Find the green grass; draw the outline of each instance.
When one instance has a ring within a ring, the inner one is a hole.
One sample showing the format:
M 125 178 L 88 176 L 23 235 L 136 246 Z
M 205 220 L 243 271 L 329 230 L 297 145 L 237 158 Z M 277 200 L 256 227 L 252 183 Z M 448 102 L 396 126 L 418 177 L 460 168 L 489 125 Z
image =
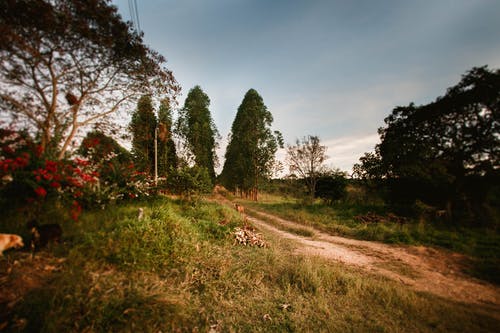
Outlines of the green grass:
M 367 224 L 357 222 L 354 217 L 371 212 L 381 215 L 388 214 L 387 208 L 381 204 L 371 204 L 339 203 L 329 206 L 317 201 L 311 204 L 303 204 L 292 198 L 286 198 L 275 195 L 261 194 L 259 202 L 243 201 L 245 205 L 255 209 L 273 214 L 285 219 L 300 223 L 306 226 L 312 226 L 328 233 L 363 240 L 379 241 L 386 243 L 416 245 L 435 246 L 472 256 L 470 274 L 480 278 L 500 285 L 500 234 L 497 230 L 485 228 L 473 228 L 461 226 L 453 226 L 422 221 L 410 221 L 402 225 L 388 222 Z
M 232 228 L 243 223 L 239 215 L 233 209 L 206 202 L 194 204 L 166 199 L 158 199 L 148 202 L 116 206 L 104 211 L 86 212 L 79 223 L 64 222 L 65 243 L 51 250 L 55 255 L 67 257 L 61 270 L 53 274 L 45 286 L 31 291 L 14 309 L 13 318 L 27 318 L 26 332 L 78 332 L 82 331 L 101 332 L 205 332 L 212 329 L 222 332 L 347 332 L 415 332 L 496 331 L 500 322 L 479 308 L 451 302 L 429 295 L 416 293 L 392 281 L 321 259 L 293 255 L 289 244 L 265 234 L 270 248 L 255 248 L 235 245 L 231 233 Z M 138 207 L 145 207 L 145 218 L 139 222 L 136 217 Z

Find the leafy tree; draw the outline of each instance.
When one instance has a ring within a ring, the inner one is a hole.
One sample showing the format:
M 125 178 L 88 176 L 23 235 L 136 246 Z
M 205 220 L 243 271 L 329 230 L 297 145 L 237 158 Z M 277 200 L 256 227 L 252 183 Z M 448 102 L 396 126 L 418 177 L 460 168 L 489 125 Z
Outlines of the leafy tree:
M 171 72 L 164 67 L 165 59 L 154 51 L 145 46 L 140 35 L 134 32 L 131 25 L 123 22 L 115 7 L 111 5 L 109 0 L 5 0 L 0 2 L 0 30 L 2 37 L 0 41 L 0 109 L 19 128 L 27 128 L 39 139 L 42 149 L 48 153 L 56 154 L 59 159 L 63 158 L 75 137 L 83 127 L 104 123 L 111 124 L 113 116 L 117 117 L 143 94 L 175 95 L 179 88 Z
M 324 170 L 325 172 L 323 163 L 328 158 L 326 154 L 327 147 L 320 145 L 320 140 L 318 136 L 312 136 L 310 135 L 303 138 L 301 141 L 297 140 L 295 145 L 287 145 L 287 162 L 289 166 L 289 170 L 293 174 L 297 173 L 299 177 L 304 180 L 308 189 L 309 195 L 313 198 L 316 191 L 316 186 L 319 176 Z
M 150 96 L 144 95 L 146 96 L 141 97 L 137 105 L 137 108 L 133 114 L 131 122 L 129 127 L 133 137 L 132 140 L 132 151 L 136 164 L 137 170 L 151 174 L 154 172 L 154 142 L 155 132 L 157 125 L 157 120 L 153 108 L 152 101 Z
M 212 181 L 215 182 L 215 165 L 217 161 L 216 152 L 216 139 L 218 136 L 218 131 L 211 117 L 209 109 L 210 101 L 208 95 L 204 93 L 200 86 L 196 86 L 189 91 L 184 106 L 180 111 L 179 117 L 176 126 L 177 133 L 184 140 L 186 149 L 189 156 L 194 160 L 194 164 L 202 168 L 206 168 Z
M 353 169 L 353 177 L 359 179 L 368 180 L 377 179 L 381 179 L 383 176 L 383 170 L 381 164 L 381 158 L 378 152 L 374 152 L 366 153 L 359 159 L 360 163 L 354 164 Z
M 445 95 L 426 105 L 418 106 L 413 104 L 403 107 L 396 107 L 390 116 L 385 119 L 386 127 L 379 130 L 381 142 L 376 148 L 376 157 L 380 157 L 378 167 L 374 169 L 366 165 L 364 170 L 379 170 L 382 177 L 386 178 L 393 192 L 393 198 L 405 199 L 409 203 L 417 198 L 434 204 L 446 207 L 449 215 L 457 219 L 465 218 L 484 219 L 485 208 L 484 203 L 494 184 L 498 183 L 500 166 L 500 98 L 500 70 L 489 70 L 486 66 L 473 69 L 466 73 L 457 85 L 448 89 Z
M 281 133 L 276 131 L 273 133 L 270 128 L 273 120 L 272 114 L 267 109 L 262 98 L 255 89 L 250 89 L 246 94 L 239 108 L 232 126 L 227 149 L 225 155 L 225 161 L 221 177 L 222 183 L 229 189 L 235 191 L 239 191 L 257 200 L 259 179 L 271 177 L 275 164 L 275 154 L 278 148 L 283 146 L 283 142 Z
M 166 177 L 169 171 L 177 169 L 177 159 L 176 148 L 171 135 L 172 127 L 172 115 L 168 98 L 161 101 L 158 113 L 158 172 L 160 176 Z

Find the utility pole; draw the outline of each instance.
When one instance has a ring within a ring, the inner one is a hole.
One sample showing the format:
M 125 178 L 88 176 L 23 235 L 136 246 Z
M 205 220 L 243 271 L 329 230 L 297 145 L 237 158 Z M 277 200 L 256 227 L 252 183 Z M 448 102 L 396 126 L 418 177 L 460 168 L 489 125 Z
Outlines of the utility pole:
M 158 127 L 155 128 L 154 147 L 154 157 L 155 155 L 154 161 L 155 165 L 154 166 L 154 183 L 156 187 L 158 184 L 158 150 L 157 146 L 158 136 Z

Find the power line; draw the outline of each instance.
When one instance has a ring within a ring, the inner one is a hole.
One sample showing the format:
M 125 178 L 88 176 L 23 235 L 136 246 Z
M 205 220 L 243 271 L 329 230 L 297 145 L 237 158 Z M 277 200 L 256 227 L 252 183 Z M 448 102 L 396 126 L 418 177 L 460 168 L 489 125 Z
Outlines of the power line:
M 137 24 L 139 34 L 141 31 L 139 16 L 138 8 L 137 4 L 137 0 L 134 0 L 135 9 Z
M 128 0 L 128 3 L 131 20 L 135 29 L 139 34 L 141 31 L 139 16 L 137 1 L 135 0 Z

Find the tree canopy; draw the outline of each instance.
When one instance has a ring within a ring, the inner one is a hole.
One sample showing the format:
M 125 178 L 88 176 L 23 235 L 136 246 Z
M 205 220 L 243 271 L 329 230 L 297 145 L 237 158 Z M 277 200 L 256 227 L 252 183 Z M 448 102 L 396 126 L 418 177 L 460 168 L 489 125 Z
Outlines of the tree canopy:
M 162 56 L 145 46 L 141 36 L 134 32 L 131 25 L 123 22 L 115 7 L 107 0 L 5 0 L 0 2 L 0 82 L 0 106 L 3 112 L 2 116 L 19 128 L 26 128 L 38 138 L 43 149 L 62 158 L 81 128 L 98 123 L 104 123 L 121 110 L 125 110 L 143 94 L 155 94 L 163 96 L 173 96 L 180 90 L 171 72 L 164 67 L 165 60 Z
M 157 127 L 157 119 L 153 107 L 152 101 L 150 96 L 146 95 L 141 97 L 133 114 L 129 128 L 132 135 L 132 151 L 136 164 L 137 169 L 152 175 L 154 171 L 155 156 L 154 155 L 154 143 L 155 131 Z
M 238 190 L 257 201 L 258 185 L 259 178 L 269 178 L 273 171 L 275 164 L 275 154 L 278 148 L 283 146 L 283 140 L 280 132 L 272 132 L 271 127 L 273 120 L 272 114 L 268 110 L 264 103 L 262 98 L 255 89 L 250 89 L 246 94 L 241 104 L 238 109 L 235 119 L 232 125 L 227 149 L 225 155 L 225 161 L 221 177 L 222 183 L 229 189 L 234 191 Z
M 449 213 L 466 210 L 469 215 L 478 215 L 492 185 L 498 182 L 500 167 L 500 70 L 490 70 L 485 66 L 474 68 L 466 73 L 457 85 L 448 89 L 445 95 L 426 105 L 417 106 L 412 103 L 407 106 L 398 107 L 385 119 L 386 127 L 380 129 L 381 144 L 377 145 L 375 154 L 365 156 L 362 166 L 358 166 L 360 173 L 386 178 L 393 184 L 399 184 L 392 189 L 400 189 L 397 194 L 410 200 L 416 197 L 440 205 L 446 204 Z
M 159 176 L 163 177 L 167 176 L 168 172 L 177 168 L 177 156 L 175 144 L 172 138 L 172 113 L 168 99 L 165 99 L 160 102 L 158 113 L 158 172 Z
M 195 165 L 207 169 L 209 175 L 213 183 L 215 180 L 215 166 L 217 162 L 216 150 L 216 140 L 219 134 L 211 116 L 209 108 L 210 100 L 207 94 L 202 90 L 200 86 L 196 86 L 189 91 L 184 104 L 184 107 L 180 110 L 176 128 L 178 134 L 184 141 L 188 157 L 193 159 Z

